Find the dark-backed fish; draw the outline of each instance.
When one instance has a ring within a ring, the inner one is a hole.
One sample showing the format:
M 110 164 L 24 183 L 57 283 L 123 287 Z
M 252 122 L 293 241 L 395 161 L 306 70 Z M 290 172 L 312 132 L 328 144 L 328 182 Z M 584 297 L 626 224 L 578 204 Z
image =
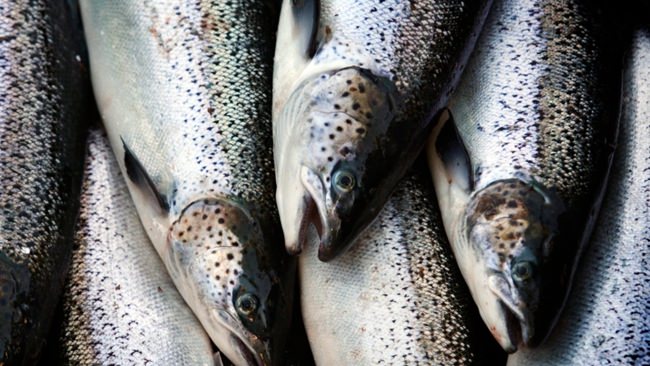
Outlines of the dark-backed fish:
M 273 130 L 278 207 L 287 249 L 294 254 L 301 252 L 310 226 L 315 226 L 321 238 L 318 255 L 321 260 L 330 260 L 347 248 L 376 217 L 398 182 L 426 142 L 433 115 L 445 105 L 472 48 L 491 1 L 422 1 L 286 0 L 283 5 L 278 32 L 274 67 Z
M 84 56 L 82 34 L 75 2 L 60 0 L 0 1 L 0 187 L 0 313 L 0 365 L 34 364 L 40 353 L 63 285 L 71 254 L 73 231 L 83 164 L 83 123 L 89 102 L 90 90 L 86 69 L 82 62 Z
M 428 154 L 444 224 L 460 268 L 488 328 L 506 351 L 514 352 L 520 344 L 537 345 L 549 331 L 563 304 L 575 263 L 593 225 L 593 218 L 598 209 L 615 138 L 619 89 L 620 54 L 616 46 L 609 43 L 605 33 L 616 33 L 604 26 L 603 15 L 593 2 L 583 1 L 528 0 L 524 1 L 500 0 L 495 3 L 457 90 L 431 137 Z
M 79 219 L 76 228 L 73 258 L 64 296 L 62 340 L 65 362 L 72 365 L 214 365 L 212 345 L 201 325 L 179 294 L 137 217 L 136 211 L 104 131 L 93 130 L 89 137 Z
M 141 221 L 181 294 L 192 309 L 218 348 L 236 365 L 273 363 L 281 352 L 291 313 L 293 267 L 285 260 L 273 192 L 274 188 L 271 129 L 271 69 L 274 34 L 264 1 L 177 2 L 173 1 L 92 1 L 82 2 L 82 12 L 89 48 L 93 83 L 99 107 L 114 152 L 124 174 Z

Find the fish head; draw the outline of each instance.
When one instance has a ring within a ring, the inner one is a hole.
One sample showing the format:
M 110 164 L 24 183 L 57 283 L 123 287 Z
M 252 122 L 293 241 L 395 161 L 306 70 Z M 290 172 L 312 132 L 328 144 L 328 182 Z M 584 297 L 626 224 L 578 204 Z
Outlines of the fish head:
M 475 301 L 485 322 L 495 338 L 506 351 L 513 352 L 521 345 L 528 345 L 535 333 L 536 314 L 540 306 L 540 294 L 544 277 L 544 265 L 550 253 L 554 238 L 557 232 L 557 217 L 562 208 L 560 201 L 554 195 L 535 183 L 531 184 L 515 179 L 496 182 L 477 192 L 471 200 L 467 208 L 465 225 L 463 229 L 466 242 L 474 256 L 475 261 L 470 268 L 470 274 L 465 276 Z
M 183 295 L 220 351 L 236 364 L 247 365 L 271 365 L 277 362 L 289 324 L 291 308 L 291 286 L 287 286 L 280 274 L 274 269 L 278 268 L 276 259 L 264 251 L 266 237 L 263 225 L 251 215 L 251 211 L 231 200 L 211 198 L 194 202 L 183 210 L 180 216 L 172 225 L 169 234 L 172 277 Z
M 357 66 L 321 72 L 306 80 L 295 89 L 282 110 L 279 117 L 282 121 L 277 122 L 288 126 L 283 145 L 276 159 L 277 199 L 282 226 L 288 251 L 294 255 L 300 252 L 306 240 L 309 225 L 314 224 L 320 236 L 319 259 L 327 261 L 342 252 L 374 219 L 387 199 L 398 178 L 384 168 L 391 165 L 390 159 L 396 159 L 391 146 L 398 146 L 388 138 L 390 122 L 395 118 L 396 94 L 393 83 Z

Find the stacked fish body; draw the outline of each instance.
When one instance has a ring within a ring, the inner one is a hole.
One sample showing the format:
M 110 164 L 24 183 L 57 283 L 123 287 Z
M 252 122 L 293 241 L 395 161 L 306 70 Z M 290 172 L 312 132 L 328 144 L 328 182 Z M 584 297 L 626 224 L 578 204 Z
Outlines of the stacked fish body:
M 65 363 L 77 365 L 129 365 L 142 364 L 165 365 L 213 365 L 212 345 L 207 335 L 176 289 L 138 219 L 136 211 L 105 134 L 95 129 L 89 137 L 81 205 L 75 238 L 75 249 L 65 293 L 63 339 Z
M 299 261 L 303 317 L 316 362 L 320 365 L 379 365 L 383 364 L 460 365 L 472 364 L 478 360 L 474 340 L 470 332 L 470 323 L 475 317 L 470 316 L 471 300 L 451 255 L 434 202 L 433 188 L 423 175 L 412 174 L 403 180 L 374 223 L 364 233 L 354 247 L 329 263 L 320 262 L 315 255 L 317 245 L 307 245 Z
M 0 364 L 9 365 L 32 364 L 42 348 L 64 280 L 72 247 L 71 241 L 81 179 L 83 149 L 82 120 L 90 89 L 81 64 L 81 34 L 70 1 L 0 1 L 0 168 L 2 189 L 0 193 Z
M 89 49 L 94 90 L 113 150 L 123 172 L 140 218 L 180 293 L 192 309 L 218 348 L 235 364 L 271 364 L 280 352 L 290 316 L 293 286 L 290 262 L 285 261 L 273 195 L 274 187 L 271 153 L 270 97 L 273 31 L 262 1 L 188 2 L 158 1 L 154 2 L 98 1 L 82 2 L 82 12 Z
M 518 1 L 502 0 L 495 3 L 454 97 L 433 133 L 428 155 L 445 228 L 464 277 L 488 327 L 505 350 L 513 352 L 520 344 L 538 344 L 548 332 L 562 305 L 571 280 L 572 269 L 585 240 L 589 235 L 606 175 L 612 149 L 606 144 L 614 140 L 618 99 L 618 92 L 616 50 L 601 37 L 598 13 L 589 2 L 536 0 Z
M 650 132 L 650 32 L 646 29 L 636 34 L 626 69 L 623 84 L 624 96 L 620 136 L 607 193 L 593 237 L 577 272 L 575 285 L 565 311 L 556 328 L 545 344 L 538 348 L 520 351 L 510 356 L 508 365 L 650 365 L 650 276 L 647 271 L 650 252 Z
M 398 182 L 423 146 L 429 130 L 431 116 L 444 106 L 472 47 L 491 1 L 367 1 L 335 0 L 307 1 L 284 1 L 279 24 L 274 70 L 273 124 L 274 154 L 278 188 L 276 196 L 287 249 L 294 254 L 300 252 L 312 224 L 317 229 L 321 239 L 318 255 L 321 260 L 330 260 L 343 251 L 374 220 Z

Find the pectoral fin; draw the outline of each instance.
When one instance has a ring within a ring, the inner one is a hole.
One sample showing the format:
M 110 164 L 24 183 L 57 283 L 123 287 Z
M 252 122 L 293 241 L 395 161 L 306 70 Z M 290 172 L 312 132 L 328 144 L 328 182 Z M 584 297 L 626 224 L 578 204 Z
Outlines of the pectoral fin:
M 162 212 L 169 212 L 169 203 L 166 196 L 160 192 L 140 161 L 133 153 L 122 138 L 121 139 L 124 150 L 124 163 L 129 180 L 139 189 L 144 196 L 148 198 L 158 206 Z
M 312 58 L 316 52 L 320 42 L 318 40 L 319 21 L 320 11 L 320 0 L 291 0 L 291 7 L 296 29 L 298 29 L 300 35 L 297 41 L 299 44 L 304 56 L 308 58 Z
M 450 184 L 460 187 L 467 192 L 471 192 L 474 188 L 474 179 L 470 159 L 464 144 L 458 133 L 451 111 L 447 110 L 443 111 L 439 121 L 443 125 L 435 143 L 436 151 L 445 168 L 445 173 Z

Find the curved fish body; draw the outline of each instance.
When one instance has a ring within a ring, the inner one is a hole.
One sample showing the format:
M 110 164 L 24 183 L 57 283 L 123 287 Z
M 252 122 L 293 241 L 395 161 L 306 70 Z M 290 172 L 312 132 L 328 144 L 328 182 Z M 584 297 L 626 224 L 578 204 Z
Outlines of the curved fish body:
M 273 131 L 278 207 L 287 249 L 292 254 L 299 253 L 307 239 L 307 233 L 313 224 L 322 239 L 317 256 L 322 260 L 330 260 L 346 249 L 363 230 L 374 220 L 398 182 L 426 142 L 432 117 L 444 106 L 470 52 L 491 1 L 389 1 L 317 0 L 287 1 L 283 3 L 278 31 L 273 79 Z
M 7 365 L 33 364 L 40 353 L 63 285 L 72 249 L 72 238 L 83 164 L 83 121 L 90 94 L 88 77 L 82 64 L 83 42 L 75 6 L 69 1 L 19 1 L 0 1 L 0 181 L 1 185 L 0 196 L 0 364 Z
M 435 204 L 432 185 L 422 175 L 414 174 L 405 177 L 376 220 L 362 235 L 353 248 L 328 263 L 321 262 L 316 258 L 317 243 L 305 246 L 305 255 L 299 257 L 300 284 L 303 318 L 316 363 L 320 365 L 379 365 L 383 364 L 468 365 L 478 360 L 472 336 L 469 311 L 474 307 L 449 249 Z
M 538 348 L 521 350 L 510 356 L 508 365 L 650 365 L 650 275 L 648 271 L 650 252 L 650 147 L 650 29 L 646 28 L 637 32 L 628 58 L 623 80 L 623 106 L 619 140 L 607 192 L 593 236 L 577 271 L 575 284 L 565 310 L 556 327 L 546 343 Z
M 600 10 L 593 3 L 579 1 L 529 0 L 523 1 L 501 0 L 495 3 L 457 90 L 431 137 L 427 152 L 445 227 L 460 268 L 488 328 L 506 351 L 513 352 L 521 344 L 538 345 L 553 325 L 562 306 L 571 281 L 574 266 L 585 240 L 590 234 L 594 216 L 601 200 L 612 151 L 610 144 L 615 141 L 620 87 L 617 70 L 621 67 L 617 48 L 606 41 Z
M 95 0 L 82 2 L 82 14 L 88 42 L 95 94 L 113 149 L 125 177 L 141 221 L 182 296 L 192 309 L 218 348 L 235 364 L 271 364 L 280 352 L 290 317 L 293 268 L 283 255 L 276 208 L 273 198 L 274 185 L 271 155 L 271 70 L 273 31 L 263 2 L 252 1 L 184 2 L 168 1 L 144 2 Z
M 118 165 L 103 131 L 93 130 L 89 137 L 79 219 L 76 228 L 74 253 L 64 296 L 64 322 L 62 338 L 66 363 L 77 365 L 130 365 L 141 364 L 164 365 L 213 365 L 212 345 L 207 335 L 176 289 L 139 220 Z

